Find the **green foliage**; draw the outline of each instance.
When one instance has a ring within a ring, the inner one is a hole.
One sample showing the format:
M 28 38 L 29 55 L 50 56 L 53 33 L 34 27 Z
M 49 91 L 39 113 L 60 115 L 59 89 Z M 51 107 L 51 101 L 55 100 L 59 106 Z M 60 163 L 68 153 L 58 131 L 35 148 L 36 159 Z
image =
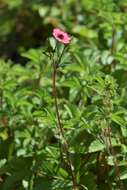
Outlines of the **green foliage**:
M 72 36 L 72 40 L 67 51 L 62 58 L 60 67 L 58 68 L 57 79 L 58 99 L 60 115 L 64 130 L 65 139 L 68 143 L 69 147 L 69 155 L 75 175 L 77 186 L 77 190 L 113 190 L 122 189 L 119 184 L 121 183 L 124 190 L 127 189 L 127 126 L 127 43 L 127 0 L 86 0 L 50 1 L 34 0 L 30 1 L 16 0 L 4 0 L 0 2 L 0 56 L 1 54 L 0 63 L 0 190 L 72 190 L 73 181 L 67 161 L 66 155 L 64 155 L 65 163 L 61 159 L 59 143 L 60 138 L 58 134 L 57 122 L 52 91 L 52 61 L 48 55 L 55 50 L 55 41 L 51 38 L 47 41 L 47 37 L 51 37 L 51 29 L 57 26 L 67 30 Z

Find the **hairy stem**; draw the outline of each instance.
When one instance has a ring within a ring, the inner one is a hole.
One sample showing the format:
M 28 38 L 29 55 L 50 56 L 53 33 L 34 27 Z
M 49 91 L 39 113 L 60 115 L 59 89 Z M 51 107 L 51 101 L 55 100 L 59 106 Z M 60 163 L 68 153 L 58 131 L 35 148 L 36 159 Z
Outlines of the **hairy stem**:
M 109 125 L 106 131 L 104 129 L 103 133 L 105 140 L 106 148 L 109 155 L 110 156 L 113 158 L 113 162 L 115 170 L 115 171 L 117 178 L 118 181 L 117 182 L 118 187 L 120 190 L 124 190 L 123 184 L 120 179 L 120 169 L 119 168 L 117 159 L 116 159 L 114 150 L 112 145 L 111 136 L 111 129 Z
M 77 187 L 75 174 L 73 170 L 72 162 L 70 158 L 70 155 L 68 151 L 68 144 L 64 137 L 64 130 L 61 122 L 59 110 L 58 106 L 57 95 L 56 81 L 57 71 L 57 65 L 53 60 L 53 80 L 52 78 L 53 82 L 53 91 L 54 101 L 56 113 L 57 120 L 57 124 L 59 132 L 59 136 L 61 137 L 60 140 L 62 139 L 63 143 L 61 142 L 59 142 L 60 150 L 61 158 L 62 156 L 61 160 L 64 161 L 64 157 L 63 153 L 65 153 L 67 160 L 69 169 L 71 174 L 72 180 L 73 185 L 72 190 L 78 190 Z M 60 55 L 60 58 L 57 60 L 61 60 L 62 55 L 61 57 Z
M 109 135 L 108 140 L 109 142 L 110 152 L 113 158 L 114 165 L 116 174 L 118 179 L 118 185 L 120 190 L 124 190 L 123 184 L 120 179 L 120 169 L 119 168 L 117 159 L 115 158 L 115 154 L 112 144 L 111 140 L 111 136 L 110 131 L 111 131 L 110 127 L 108 127 Z

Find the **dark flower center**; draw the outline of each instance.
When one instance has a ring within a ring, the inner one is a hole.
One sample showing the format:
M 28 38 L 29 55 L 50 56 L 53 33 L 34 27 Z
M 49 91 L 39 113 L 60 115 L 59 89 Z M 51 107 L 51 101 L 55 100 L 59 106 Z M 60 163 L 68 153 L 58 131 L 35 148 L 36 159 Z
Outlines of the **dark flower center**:
M 63 39 L 64 39 L 64 35 L 63 34 L 59 34 L 58 37 L 58 38 Z

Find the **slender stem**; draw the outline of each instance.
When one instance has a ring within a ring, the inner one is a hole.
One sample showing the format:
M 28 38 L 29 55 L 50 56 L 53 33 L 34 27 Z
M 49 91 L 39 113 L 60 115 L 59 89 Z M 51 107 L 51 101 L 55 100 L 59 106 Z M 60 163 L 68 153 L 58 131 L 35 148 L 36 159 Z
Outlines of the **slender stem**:
M 111 136 L 111 129 L 109 125 L 106 132 L 104 129 L 103 134 L 105 136 L 102 136 L 106 139 L 104 140 L 105 142 L 106 148 L 109 155 L 110 156 L 112 156 L 115 170 L 117 178 L 118 178 L 118 182 L 117 183 L 119 187 L 120 190 L 124 190 L 123 184 L 120 179 L 120 172 L 117 159 L 115 157 L 115 153 L 112 145 Z
M 64 137 L 64 133 L 60 119 L 60 116 L 58 107 L 57 96 L 56 81 L 56 75 L 57 71 L 55 63 L 53 63 L 53 93 L 54 99 L 55 103 L 54 101 L 55 105 L 56 113 L 58 122 L 59 130 L 59 132 L 62 138 Z
M 111 50 L 111 54 L 113 55 L 115 53 L 116 49 L 115 44 L 116 46 L 116 40 L 115 39 L 116 33 L 116 29 L 114 25 L 112 27 L 112 37 Z
M 61 53 L 61 54 L 58 59 L 57 63 L 60 64 L 62 57 L 66 48 L 66 47 L 65 45 Z
M 124 190 L 123 184 L 120 179 L 120 169 L 119 168 L 117 159 L 115 157 L 115 153 L 113 148 L 111 139 L 111 135 L 110 131 L 111 131 L 110 127 L 108 127 L 109 135 L 108 139 L 109 143 L 109 145 L 110 149 L 109 147 L 110 151 L 111 155 L 112 155 L 115 168 L 116 173 L 118 180 L 118 185 L 120 190 Z
M 112 27 L 112 37 L 111 50 L 111 54 L 113 57 L 116 51 L 116 38 L 115 40 L 116 36 L 116 29 L 114 25 Z M 111 64 L 111 69 L 115 68 L 116 64 L 116 60 L 114 59 Z
M 31 174 L 29 184 L 28 190 L 33 190 L 34 183 L 35 175 L 34 169 L 36 162 L 36 160 L 33 160 L 32 163 Z
M 3 105 L 3 91 L 4 90 L 0 89 L 0 107 L 2 111 Z
M 64 137 L 64 130 L 61 122 L 59 110 L 58 106 L 57 95 L 56 81 L 57 71 L 57 67 L 60 62 L 65 48 L 64 48 L 59 58 L 58 57 L 57 65 L 53 59 L 53 79 L 52 77 L 53 83 L 53 91 L 54 101 L 56 113 L 57 120 L 58 124 L 57 124 L 58 126 L 59 134 L 63 142 L 62 144 L 60 141 L 60 153 L 63 161 L 64 161 L 63 152 L 63 150 L 65 154 L 67 159 L 68 164 L 71 174 L 73 185 L 72 190 L 78 190 L 77 187 L 75 174 L 73 170 L 72 162 L 70 158 L 70 155 L 68 151 L 68 144 Z

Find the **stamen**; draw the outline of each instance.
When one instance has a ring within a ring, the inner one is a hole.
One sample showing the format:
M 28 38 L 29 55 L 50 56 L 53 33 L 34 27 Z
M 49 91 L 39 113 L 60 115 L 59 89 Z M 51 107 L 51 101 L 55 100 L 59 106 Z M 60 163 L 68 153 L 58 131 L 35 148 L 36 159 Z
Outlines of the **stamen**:
M 59 34 L 58 37 L 58 38 L 63 39 L 64 37 L 64 35 L 63 34 Z

